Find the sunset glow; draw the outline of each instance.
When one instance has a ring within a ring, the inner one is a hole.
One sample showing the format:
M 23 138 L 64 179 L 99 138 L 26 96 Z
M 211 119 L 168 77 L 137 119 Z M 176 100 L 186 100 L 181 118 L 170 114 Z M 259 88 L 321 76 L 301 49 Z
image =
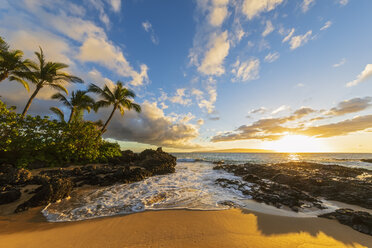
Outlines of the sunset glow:
M 326 152 L 330 150 L 330 148 L 322 141 L 318 139 L 312 137 L 300 135 L 287 135 L 282 138 L 281 139 L 276 141 L 268 142 L 267 149 L 276 150 L 274 151 L 281 152 L 297 153 L 306 152 Z

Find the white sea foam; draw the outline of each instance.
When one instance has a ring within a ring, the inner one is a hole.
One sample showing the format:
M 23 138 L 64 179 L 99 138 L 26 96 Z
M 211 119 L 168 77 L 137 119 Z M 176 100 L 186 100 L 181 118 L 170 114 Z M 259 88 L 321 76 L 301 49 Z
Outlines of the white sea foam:
M 52 222 L 71 221 L 76 221 L 120 214 L 127 214 L 151 210 L 180 209 L 205 210 L 221 210 L 233 207 L 238 207 L 271 214 L 300 217 L 313 217 L 326 212 L 330 212 L 338 208 L 334 203 L 324 201 L 327 210 L 311 209 L 305 209 L 301 212 L 297 213 L 283 209 L 278 209 L 274 207 L 253 201 L 249 195 L 244 195 L 241 190 L 246 191 L 250 190 L 250 184 L 245 182 L 239 177 L 221 170 L 213 170 L 213 164 L 206 162 L 184 160 L 184 162 L 177 161 L 176 173 L 151 177 L 145 180 L 139 182 L 128 184 L 120 184 L 95 190 L 78 191 L 73 193 L 70 198 L 49 205 L 42 211 L 47 220 Z M 233 185 L 227 185 L 227 187 L 222 187 L 214 182 L 219 178 L 223 178 L 233 180 L 238 180 L 246 186 L 239 189 Z
M 147 210 L 178 209 L 219 210 L 230 208 L 223 202 L 227 202 L 239 204 L 243 200 L 249 199 L 251 197 L 242 194 L 239 190 L 232 188 L 223 188 L 214 183 L 217 178 L 225 178 L 233 180 L 241 180 L 241 178 L 226 172 L 213 170 L 213 164 L 202 162 L 189 163 L 179 162 L 176 167 L 176 173 L 166 175 L 151 177 L 143 181 L 130 184 L 122 184 L 96 190 L 92 191 L 75 193 L 70 199 L 66 199 L 56 203 L 48 205 L 42 212 L 50 222 L 63 221 L 72 221 L 88 219 L 119 214 L 128 214 Z

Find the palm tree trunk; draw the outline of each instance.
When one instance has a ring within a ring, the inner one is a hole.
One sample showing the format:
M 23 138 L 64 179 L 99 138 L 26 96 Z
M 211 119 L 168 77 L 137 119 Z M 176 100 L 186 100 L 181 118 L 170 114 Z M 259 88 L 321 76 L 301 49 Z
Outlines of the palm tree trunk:
M 117 106 L 115 105 L 108 119 L 104 125 L 101 130 L 101 134 L 103 134 L 106 130 L 106 128 L 108 124 L 112 118 L 114 114 L 115 110 L 116 112 Z
M 71 122 L 73 117 L 75 113 L 75 108 L 73 108 L 75 107 L 71 108 L 71 111 L 70 116 L 68 122 L 69 124 Z
M 38 85 L 28 101 L 22 113 L 22 119 L 25 116 L 33 100 L 36 96 L 41 88 L 42 87 L 38 87 Z

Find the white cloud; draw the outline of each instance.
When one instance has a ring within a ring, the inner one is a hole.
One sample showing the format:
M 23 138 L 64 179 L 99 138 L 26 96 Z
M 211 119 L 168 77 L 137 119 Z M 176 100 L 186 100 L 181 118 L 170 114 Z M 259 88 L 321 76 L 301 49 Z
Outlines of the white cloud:
M 312 33 L 312 32 L 310 29 L 308 32 L 303 35 L 293 36 L 291 39 L 289 43 L 290 45 L 290 49 L 293 50 L 307 43 L 311 37 Z
M 276 8 L 277 5 L 281 4 L 284 0 L 244 0 L 242 7 L 242 11 L 244 15 L 245 14 L 248 19 L 252 19 L 256 16 L 263 12 L 267 12 L 271 11 Z
M 296 87 L 301 88 L 301 87 L 305 87 L 305 84 L 301 83 L 296 84 Z
M 155 33 L 154 28 L 153 30 L 152 24 L 148 21 L 146 21 L 142 23 L 142 25 L 145 31 L 149 33 L 150 33 L 150 37 L 153 44 L 154 43 L 155 45 L 159 44 L 159 39 Z
M 215 75 L 219 76 L 224 74 L 225 70 L 222 64 L 229 51 L 230 45 L 228 38 L 228 33 L 229 32 L 225 31 L 220 34 L 212 36 L 210 41 L 209 50 L 205 54 L 204 58 L 201 64 L 198 68 L 198 71 L 206 75 Z
M 253 109 L 248 113 L 251 114 L 264 114 L 268 111 L 267 108 L 263 107 L 261 107 L 257 109 Z
M 290 107 L 286 105 L 283 105 L 279 107 L 271 112 L 271 114 L 277 114 L 283 111 L 289 110 L 290 108 Z
M 269 34 L 274 31 L 274 27 L 271 21 L 267 20 L 269 21 L 266 21 L 266 24 L 265 29 L 262 34 L 263 37 L 267 36 Z
M 346 86 L 349 87 L 355 86 L 360 83 L 372 77 L 372 64 L 367 64 L 365 68 L 357 77 L 358 78 L 354 80 L 347 83 Z
M 199 136 L 198 126 L 188 123 L 189 120 L 193 118 L 193 116 L 189 114 L 183 115 L 165 115 L 162 109 L 158 107 L 157 102 L 152 102 L 146 101 L 141 104 L 142 110 L 140 114 L 128 110 L 124 119 L 120 114 L 116 113 L 105 134 L 106 137 L 124 141 L 133 141 L 160 146 L 185 148 L 198 147 L 190 141 Z M 105 119 L 109 113 L 108 108 L 97 113 L 101 115 L 101 118 Z
M 119 12 L 121 8 L 121 0 L 107 0 L 111 6 L 112 8 L 115 12 Z
M 204 124 L 204 120 L 202 119 L 198 119 L 197 122 L 198 125 L 200 126 Z
M 282 41 L 283 43 L 289 41 L 293 35 L 295 31 L 295 30 L 293 27 L 288 34 Z
M 347 60 L 345 59 L 347 58 L 342 58 L 341 61 L 333 65 L 333 67 L 335 67 L 336 68 L 341 66 L 345 64 Z
M 147 66 L 143 64 L 140 67 L 140 73 L 134 70 L 124 56 L 120 48 L 112 44 L 112 43 L 101 37 L 88 37 L 84 42 L 80 48 L 80 52 L 78 56 L 78 60 L 85 62 L 95 62 L 104 66 L 114 71 L 118 74 L 125 77 L 131 77 L 133 80 L 129 83 L 134 86 L 138 86 L 148 81 Z
M 270 53 L 266 55 L 264 60 L 269 63 L 271 63 L 277 60 L 280 56 L 281 55 L 277 52 L 272 52 L 274 53 Z
M 147 70 L 147 66 L 143 64 L 140 67 L 140 71 L 136 71 L 126 59 L 120 47 L 113 44 L 108 38 L 104 29 L 96 25 L 92 22 L 71 14 L 71 10 L 65 8 L 71 5 L 65 5 L 63 2 L 48 0 L 37 1 L 25 0 L 23 2 L 17 1 L 16 5 L 18 14 L 20 8 L 24 8 L 25 12 L 22 17 L 15 19 L 10 15 L 3 17 L 2 22 L 5 23 L 4 19 L 11 24 L 5 26 L 10 34 L 21 27 L 27 27 L 34 30 L 34 25 L 30 25 L 28 20 L 31 18 L 38 18 L 41 24 L 47 24 L 45 27 L 39 24 L 38 28 L 46 30 L 53 29 L 55 36 L 50 36 L 58 40 L 64 40 L 68 38 L 72 39 L 75 43 L 68 42 L 72 54 L 77 54 L 76 56 L 70 55 L 68 59 L 78 59 L 82 62 L 93 62 L 101 65 L 121 76 L 131 78 L 131 85 L 141 85 L 148 81 Z M 59 8 L 59 12 L 55 13 L 47 12 L 45 7 Z M 99 0 L 91 0 L 94 2 L 102 2 Z M 116 1 L 115 7 L 119 3 Z
M 181 88 L 176 90 L 176 94 L 172 97 L 169 97 L 169 101 L 173 103 L 177 103 L 186 106 L 191 104 L 191 99 L 187 98 L 184 97 L 186 96 L 185 91 L 187 89 Z
M 102 76 L 102 75 L 98 70 L 94 69 L 90 71 L 89 71 L 88 75 L 91 80 L 93 80 L 93 83 L 97 85 L 102 88 L 105 84 L 106 85 L 111 89 L 114 89 L 115 85 L 115 83 L 111 80 L 108 78 Z
M 254 80 L 259 78 L 259 73 L 260 63 L 259 59 L 255 58 L 253 58 L 243 62 L 240 62 L 239 58 L 234 64 L 231 72 L 235 75 L 232 81 L 245 81 Z
M 209 97 L 205 97 L 205 93 L 198 89 L 193 88 L 191 92 L 195 97 L 199 108 L 204 109 L 206 110 L 208 114 L 212 114 L 215 110 L 215 106 L 214 105 L 217 99 L 217 95 L 216 82 L 213 78 L 209 77 L 205 82 L 206 86 L 205 86 L 207 93 Z
M 349 3 L 347 2 L 350 0 L 339 0 L 339 4 L 343 5 L 344 6 Z
M 330 26 L 331 28 L 332 22 L 331 21 L 328 21 L 324 24 L 325 25 L 320 28 L 321 31 L 328 29 Z
M 311 7 L 315 4 L 315 0 L 303 0 L 301 7 L 303 12 L 305 12 L 303 13 L 307 12 L 310 8 Z
M 209 16 L 209 23 L 213 26 L 221 26 L 228 14 L 228 10 L 227 6 L 229 2 L 229 0 L 212 0 L 212 5 Z

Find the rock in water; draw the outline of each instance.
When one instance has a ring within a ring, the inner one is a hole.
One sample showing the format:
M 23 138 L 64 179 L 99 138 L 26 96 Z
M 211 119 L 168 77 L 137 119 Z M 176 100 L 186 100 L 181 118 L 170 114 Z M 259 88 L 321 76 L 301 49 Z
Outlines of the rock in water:
M 138 163 L 139 166 L 143 167 L 154 174 L 162 174 L 171 173 L 175 172 L 176 161 L 176 157 L 164 152 L 163 151 L 161 147 L 159 147 L 156 151 L 151 149 L 147 149 L 140 153 L 139 156 L 140 161 Z
M 70 179 L 64 178 L 53 178 L 47 183 L 46 183 L 39 188 L 36 193 L 32 198 L 18 206 L 15 211 L 16 213 L 19 212 L 24 211 L 30 208 L 40 206 L 44 206 L 50 203 L 52 203 L 64 198 L 68 197 L 71 192 L 73 188 L 73 185 Z

